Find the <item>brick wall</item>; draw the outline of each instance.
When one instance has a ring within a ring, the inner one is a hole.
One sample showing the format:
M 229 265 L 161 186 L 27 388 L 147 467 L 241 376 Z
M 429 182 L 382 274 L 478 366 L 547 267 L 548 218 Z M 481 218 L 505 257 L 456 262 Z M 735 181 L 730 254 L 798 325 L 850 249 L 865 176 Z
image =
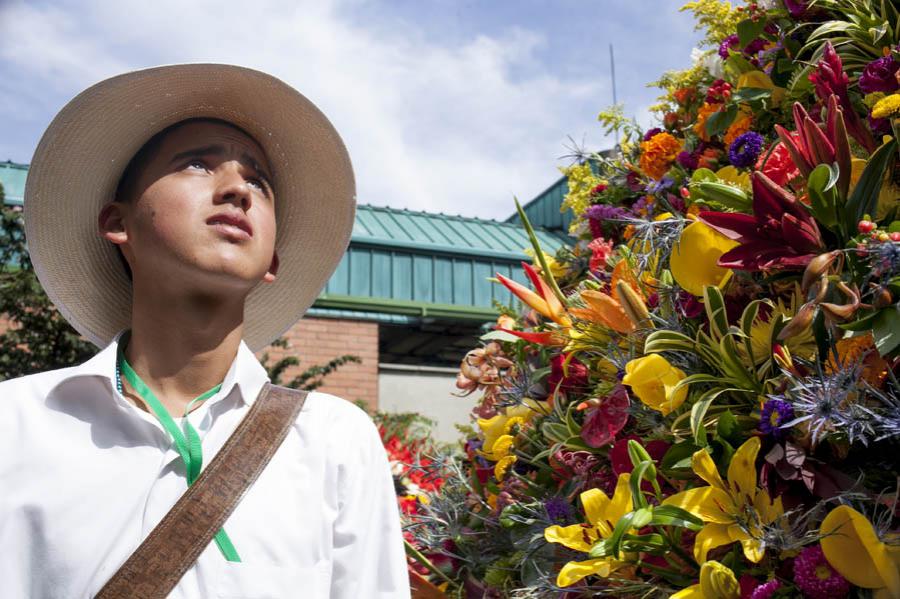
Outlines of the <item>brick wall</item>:
M 378 323 L 351 320 L 316 318 L 307 317 L 300 320 L 284 335 L 290 344 L 287 349 L 271 347 L 259 354 L 269 351 L 271 365 L 286 354 L 295 355 L 300 361 L 300 366 L 288 369 L 281 379 L 286 382 L 310 366 L 323 365 L 332 359 L 345 354 L 357 355 L 363 362 L 359 364 L 348 363 L 326 377 L 325 384 L 318 390 L 330 393 L 351 401 L 362 400 L 373 410 L 378 404 Z

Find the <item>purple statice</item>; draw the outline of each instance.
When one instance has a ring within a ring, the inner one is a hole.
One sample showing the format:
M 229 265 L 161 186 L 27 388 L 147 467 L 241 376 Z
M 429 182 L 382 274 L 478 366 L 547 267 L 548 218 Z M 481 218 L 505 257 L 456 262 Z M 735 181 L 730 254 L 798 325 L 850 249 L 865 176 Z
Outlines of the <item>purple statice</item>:
M 765 141 L 762 135 L 753 131 L 749 131 L 736 138 L 729 148 L 728 152 L 729 158 L 732 164 L 737 167 L 749 167 L 755 164 L 763 148 Z
M 806 12 L 808 8 L 808 0 L 783 0 L 784 4 L 788 11 L 791 17 L 796 19 L 802 17 Z
M 591 206 L 585 211 L 584 216 L 589 219 L 598 221 L 619 220 L 625 219 L 630 216 L 627 210 L 621 207 L 604 204 L 596 204 Z
M 835 570 L 828 562 L 820 545 L 806 547 L 794 561 L 794 581 L 806 599 L 841 599 L 847 596 L 850 590 L 850 583 Z
M 664 131 L 660 127 L 655 127 L 648 130 L 643 136 L 642 141 L 648 141 L 656 135 Z
M 737 47 L 739 43 L 739 38 L 737 34 L 731 34 L 722 41 L 719 47 L 718 52 L 719 56 L 724 60 L 729 58 L 729 50 L 733 49 Z
M 574 515 L 572 506 L 564 497 L 558 496 L 554 496 L 544 501 L 544 505 L 549 521 L 554 523 L 563 525 L 568 523 Z
M 896 78 L 897 71 L 900 69 L 900 62 L 896 61 L 891 54 L 868 63 L 865 68 L 858 81 L 860 91 L 866 94 L 877 92 L 891 93 L 897 90 L 900 86 Z
M 672 187 L 674 183 L 674 179 L 668 176 L 664 176 L 660 181 L 654 181 L 648 185 L 646 191 L 649 193 L 655 194 L 666 190 Z
M 782 428 L 784 424 L 793 420 L 794 416 L 794 410 L 791 404 L 781 399 L 776 398 L 772 398 L 765 403 L 761 411 L 759 429 L 764 435 L 770 436 L 778 440 L 783 440 L 787 435 L 787 428 Z
M 676 157 L 676 161 L 684 168 L 688 170 L 697 170 L 699 163 L 699 159 L 695 154 L 687 151 L 681 151 Z
M 777 579 L 773 579 L 756 587 L 752 592 L 749 599 L 771 599 L 776 591 L 780 589 L 782 585 Z

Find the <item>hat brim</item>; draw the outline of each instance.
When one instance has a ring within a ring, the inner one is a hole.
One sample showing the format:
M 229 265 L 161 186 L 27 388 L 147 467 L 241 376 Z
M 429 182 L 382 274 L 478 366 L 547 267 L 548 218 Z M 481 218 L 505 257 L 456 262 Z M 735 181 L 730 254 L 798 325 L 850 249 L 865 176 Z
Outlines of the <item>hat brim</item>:
M 302 317 L 326 284 L 347 248 L 354 221 L 356 202 L 352 167 L 344 144 L 331 123 L 313 103 L 280 79 L 252 69 L 222 64 L 186 64 L 150 68 L 124 74 L 96 83 L 69 102 L 48 127 L 35 151 L 25 188 L 24 215 L 29 252 L 38 278 L 51 300 L 77 331 L 102 348 L 131 322 L 131 287 L 113 246 L 99 235 L 97 217 L 102 207 L 114 199 L 116 186 L 128 161 L 151 136 L 172 124 L 189 118 L 206 117 L 229 121 L 249 133 L 264 149 L 272 167 L 276 195 L 277 251 L 281 262 L 275 283 L 256 285 L 245 302 L 244 340 L 254 352 L 274 341 Z

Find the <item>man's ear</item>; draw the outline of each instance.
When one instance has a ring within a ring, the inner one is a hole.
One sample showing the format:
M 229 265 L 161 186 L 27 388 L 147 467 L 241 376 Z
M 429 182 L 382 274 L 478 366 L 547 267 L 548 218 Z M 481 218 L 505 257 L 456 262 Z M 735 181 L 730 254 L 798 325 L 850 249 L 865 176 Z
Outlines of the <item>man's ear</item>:
M 279 264 L 279 259 L 277 251 L 273 251 L 273 256 L 268 270 L 263 277 L 263 282 L 269 283 L 274 282 L 278 270 Z
M 100 235 L 115 245 L 122 245 L 128 241 L 128 235 L 124 225 L 123 208 L 119 202 L 111 202 L 103 207 L 98 216 L 98 224 Z

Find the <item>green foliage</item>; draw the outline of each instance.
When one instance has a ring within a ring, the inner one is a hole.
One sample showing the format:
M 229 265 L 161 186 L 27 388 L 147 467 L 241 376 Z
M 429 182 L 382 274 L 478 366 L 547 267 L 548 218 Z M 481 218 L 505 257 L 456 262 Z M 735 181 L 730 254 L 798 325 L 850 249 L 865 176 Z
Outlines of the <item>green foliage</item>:
M 42 371 L 72 366 L 84 361 L 96 353 L 96 348 L 81 337 L 61 315 L 46 295 L 38 281 L 26 249 L 23 218 L 21 208 L 3 205 L 0 223 L 0 316 L 7 318 L 9 328 L 0 335 L 0 381 Z M 0 187 L 0 206 L 3 199 Z
M 260 361 L 267 371 L 272 383 L 296 389 L 311 391 L 320 387 L 324 382 L 324 378 L 346 363 L 361 363 L 361 359 L 357 356 L 351 355 L 342 355 L 331 360 L 324 365 L 315 365 L 308 368 L 288 382 L 281 382 L 285 371 L 290 367 L 299 365 L 299 359 L 295 356 L 287 356 L 269 366 L 270 355 L 266 351 Z M 270 344 L 275 347 L 288 348 L 288 341 L 282 337 Z

